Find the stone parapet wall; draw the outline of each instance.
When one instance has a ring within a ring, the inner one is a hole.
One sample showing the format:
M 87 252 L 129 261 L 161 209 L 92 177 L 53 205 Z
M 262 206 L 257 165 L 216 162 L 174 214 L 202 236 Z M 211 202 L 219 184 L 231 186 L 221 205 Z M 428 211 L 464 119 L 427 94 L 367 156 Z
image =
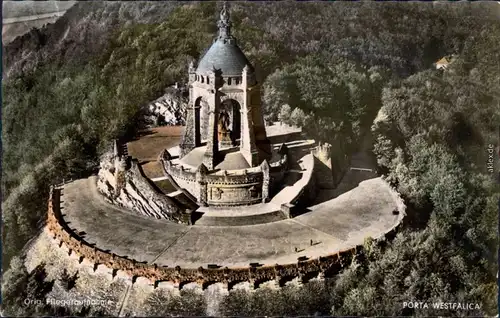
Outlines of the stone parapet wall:
M 160 156 L 160 161 L 166 174 L 173 179 L 175 183 L 178 187 L 186 190 L 199 200 L 201 196 L 200 191 L 206 191 L 206 197 L 208 205 L 232 206 L 243 205 L 247 205 L 259 203 L 263 201 L 264 174 L 261 165 L 259 166 L 246 169 L 211 172 L 204 174 L 201 181 L 197 176 L 199 172 L 192 168 L 186 167 L 180 164 L 172 164 L 170 154 L 165 149 Z M 270 183 L 268 187 L 272 190 L 277 183 L 281 182 L 285 174 L 288 163 L 288 155 L 284 152 L 281 158 L 269 167 Z
M 60 201 L 61 189 L 51 187 L 48 204 L 47 229 L 51 236 L 59 243 L 59 247 L 66 245 L 70 255 L 76 254 L 80 263 L 84 261 L 93 265 L 95 271 L 101 264 L 112 270 L 113 276 L 120 270 L 131 278 L 134 282 L 137 278 L 144 278 L 150 281 L 155 287 L 161 282 L 170 282 L 179 287 L 189 283 L 196 283 L 202 285 L 205 289 L 209 284 L 224 283 L 230 288 L 236 283 L 249 282 L 256 286 L 260 283 L 273 280 L 281 282 L 297 278 L 306 281 L 319 275 L 327 277 L 335 275 L 341 270 L 350 264 L 353 258 L 362 251 L 364 246 L 360 245 L 338 252 L 313 259 L 307 259 L 289 264 L 276 264 L 257 267 L 252 266 L 235 268 L 188 268 L 160 266 L 141 262 L 101 250 L 97 247 L 91 245 L 69 228 L 62 216 L 60 208 Z M 401 221 L 383 236 L 392 238 L 400 226 Z M 404 202 L 399 202 L 398 209 L 405 209 Z M 404 216 L 404 210 L 400 210 L 400 216 Z M 400 200 L 399 196 L 394 190 L 394 195 Z
M 169 168 L 162 160 L 162 163 L 164 170 L 175 182 L 179 187 L 184 189 L 188 191 L 188 192 L 192 194 L 196 192 L 196 185 L 197 187 L 196 178 L 196 173 L 188 170 L 184 170 L 170 166 Z
M 235 172 L 231 171 L 226 175 L 208 174 L 204 177 L 206 181 L 211 184 L 218 184 L 237 185 L 247 183 L 262 182 L 262 173 L 260 170 L 256 171 L 252 171 L 248 169 L 246 174 L 243 170 Z M 196 181 L 196 172 L 191 169 L 184 169 L 180 166 L 170 166 L 166 165 L 166 170 L 170 175 L 177 179 L 181 179 L 187 181 Z
M 336 183 L 333 176 L 332 166 L 332 162 L 331 153 L 332 155 L 331 145 L 327 143 L 322 143 L 312 149 L 313 154 L 317 160 L 316 167 L 317 165 L 316 173 L 318 177 L 321 176 L 321 177 L 316 179 L 318 188 L 325 188 L 330 189 L 335 187 Z M 343 175 L 342 173 L 339 175 Z
M 296 216 L 296 212 L 302 210 L 304 206 L 306 206 L 316 197 L 317 193 L 317 184 L 315 174 L 318 165 L 317 164 L 318 160 L 312 153 L 305 156 L 301 159 L 301 167 L 303 167 L 304 173 L 300 181 L 300 190 L 294 196 L 290 198 L 289 203 L 291 204 L 290 217 Z
M 333 185 L 336 186 L 340 183 L 344 175 L 348 170 L 350 165 L 351 159 L 350 155 L 348 155 L 349 152 L 341 141 L 333 141 L 331 146 L 329 149 L 331 164 L 330 168 L 331 168 L 333 180 Z
M 240 174 L 233 174 L 221 175 L 209 174 L 205 175 L 203 181 L 206 185 L 206 193 L 208 205 L 222 205 L 226 206 L 239 205 L 245 205 L 258 203 L 262 201 L 262 193 L 263 175 L 262 171 L 252 172 Z M 199 190 L 196 172 L 185 170 L 179 166 L 165 165 L 165 171 L 172 176 L 178 186 L 187 190 L 195 196 Z
M 312 154 L 309 156 L 305 156 L 303 159 L 303 165 L 305 169 L 305 174 L 304 178 L 306 183 L 301 191 L 298 195 L 292 202 L 293 204 L 297 204 L 303 201 L 308 203 L 315 198 L 317 194 L 316 191 L 316 182 L 315 173 L 317 165 L 317 160 Z
M 124 189 L 127 193 L 129 199 L 124 202 L 129 203 L 131 208 L 142 214 L 154 217 L 167 219 L 179 223 L 189 223 L 185 221 L 190 219 L 189 213 L 179 206 L 179 204 L 169 197 L 164 195 L 153 188 L 153 187 L 145 176 L 137 160 L 132 160 L 130 169 L 127 172 L 127 182 Z

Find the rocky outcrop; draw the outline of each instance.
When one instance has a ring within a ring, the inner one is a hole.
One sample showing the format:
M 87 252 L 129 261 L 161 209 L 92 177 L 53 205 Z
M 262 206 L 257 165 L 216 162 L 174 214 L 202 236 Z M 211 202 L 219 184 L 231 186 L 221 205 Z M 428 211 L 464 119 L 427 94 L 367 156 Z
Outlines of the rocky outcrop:
M 186 125 L 186 120 L 185 116 L 189 98 L 189 93 L 187 89 L 179 84 L 176 84 L 167 88 L 165 95 L 162 96 L 148 105 L 147 110 L 151 121 L 159 125 Z
M 190 223 L 190 211 L 187 211 L 173 199 L 158 192 L 144 175 L 137 161 L 128 157 L 116 156 L 109 153 L 103 156 L 99 173 L 97 185 L 99 190 L 105 197 L 110 202 L 117 205 L 128 208 L 140 214 L 159 219 L 165 219 L 180 223 Z

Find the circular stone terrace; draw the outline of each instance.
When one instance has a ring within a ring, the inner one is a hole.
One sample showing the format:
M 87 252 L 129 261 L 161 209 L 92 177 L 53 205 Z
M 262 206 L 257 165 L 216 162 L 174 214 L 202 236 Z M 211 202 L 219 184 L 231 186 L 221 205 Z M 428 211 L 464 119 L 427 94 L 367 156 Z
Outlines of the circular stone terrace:
M 187 226 L 141 216 L 107 203 L 97 191 L 95 176 L 66 184 L 62 189 L 61 198 L 61 211 L 65 222 L 88 243 L 109 252 L 142 262 L 172 267 L 178 266 L 196 268 L 210 264 L 216 264 L 220 266 L 237 267 L 247 266 L 251 263 L 268 264 L 285 264 L 297 262 L 298 257 L 315 258 L 329 254 L 333 254 L 362 244 L 366 237 L 378 238 L 396 227 L 401 222 L 402 214 L 394 215 L 393 211 L 401 204 L 397 195 L 384 181 L 378 178 L 363 181 L 355 188 L 333 199 L 312 207 L 310 212 L 294 218 L 264 224 L 240 226 Z
M 404 217 L 405 206 L 399 195 L 381 178 L 364 168 L 350 167 L 335 189 L 318 189 L 317 200 L 301 214 L 292 218 L 277 218 L 272 221 L 258 224 L 237 225 L 225 223 L 207 225 L 201 222 L 190 225 L 177 224 L 164 220 L 147 217 L 109 203 L 98 191 L 95 177 L 73 181 L 57 188 L 49 201 L 49 230 L 60 246 L 64 243 L 79 256 L 81 261 L 87 255 L 78 255 L 78 249 L 99 255 L 89 260 L 95 267 L 106 262 L 101 260 L 102 252 L 112 255 L 111 259 L 116 260 L 116 256 L 134 264 L 141 263 L 141 267 L 187 269 L 197 270 L 215 268 L 239 271 L 257 266 L 271 268 L 276 265 L 299 266 L 295 271 L 300 272 L 301 262 L 320 262 L 335 256 L 338 260 L 341 254 L 356 252 L 367 237 L 378 238 L 393 234 Z M 263 213 L 264 205 L 256 205 L 243 208 Z M 353 166 L 363 161 L 363 156 L 354 155 L 352 162 Z M 219 211 L 225 217 L 230 216 L 227 211 Z M 119 267 L 116 261 L 110 261 L 112 266 Z M 61 231 L 70 233 L 61 236 Z

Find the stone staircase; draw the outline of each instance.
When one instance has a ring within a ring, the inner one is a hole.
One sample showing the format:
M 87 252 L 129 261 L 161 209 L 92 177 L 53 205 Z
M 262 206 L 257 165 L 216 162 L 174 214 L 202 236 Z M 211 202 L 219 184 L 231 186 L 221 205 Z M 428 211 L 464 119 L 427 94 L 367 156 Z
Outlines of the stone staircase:
M 200 214 L 201 218 L 194 223 L 195 225 L 212 226 L 239 226 L 261 224 L 283 220 L 287 218 L 283 213 L 279 205 L 268 203 L 262 203 L 248 206 L 228 207 L 201 207 L 196 210 L 196 213 Z

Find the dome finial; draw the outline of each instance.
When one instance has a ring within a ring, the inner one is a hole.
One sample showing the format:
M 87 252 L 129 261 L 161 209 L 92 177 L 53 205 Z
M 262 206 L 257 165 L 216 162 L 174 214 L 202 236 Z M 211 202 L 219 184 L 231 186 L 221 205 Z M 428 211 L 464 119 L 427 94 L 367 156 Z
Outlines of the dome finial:
M 228 22 L 229 18 L 229 14 L 227 8 L 227 2 L 225 1 L 224 0 L 223 5 L 221 12 L 221 20 L 227 20 Z
M 229 11 L 226 2 L 224 0 L 222 9 L 220 13 L 220 18 L 218 22 L 219 34 L 219 38 L 222 39 L 227 39 L 231 38 L 231 25 Z

